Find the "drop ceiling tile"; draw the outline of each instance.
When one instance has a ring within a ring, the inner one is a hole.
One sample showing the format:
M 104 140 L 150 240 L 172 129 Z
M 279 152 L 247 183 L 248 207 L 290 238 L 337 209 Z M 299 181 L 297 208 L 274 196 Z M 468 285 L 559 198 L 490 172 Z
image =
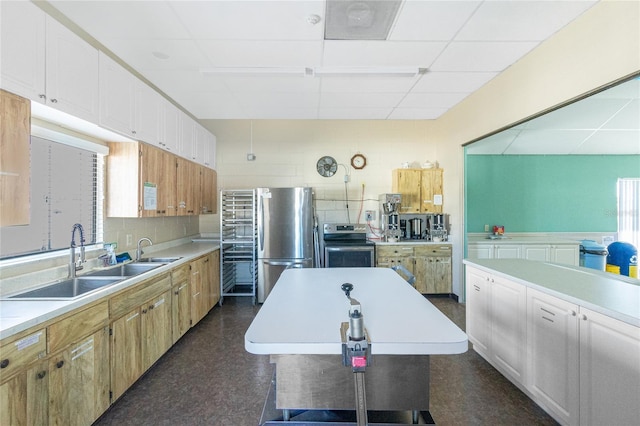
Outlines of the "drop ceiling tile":
M 468 146 L 466 152 L 470 155 L 500 155 L 504 153 L 509 146 L 519 134 L 519 130 L 509 129 L 490 136 L 482 140 Z
M 397 106 L 404 96 L 404 93 L 323 93 L 320 97 L 320 108 L 352 108 L 350 107 L 391 108 Z
M 138 71 L 164 69 L 197 69 L 210 66 L 208 59 L 200 51 L 196 43 L 190 40 L 146 40 L 138 39 L 132 40 L 117 38 L 113 39 L 104 40 L 104 45 L 112 51 L 125 62 Z M 159 52 L 167 55 L 168 59 L 159 59 L 151 52 Z
M 238 75 L 234 76 L 228 75 L 222 75 L 217 78 L 222 79 L 228 88 L 234 92 L 264 92 L 266 91 L 279 92 L 317 93 L 320 87 L 320 79 L 307 76 L 302 76 L 294 75 L 288 76 L 268 75 L 246 76 Z
M 318 119 L 317 108 L 303 108 L 295 107 L 297 108 L 283 107 L 271 107 L 267 108 L 259 107 L 254 108 L 250 107 L 246 107 L 245 110 L 249 118 L 254 119 Z
M 569 23 L 593 5 L 597 1 L 485 1 L 478 9 L 455 37 L 459 41 L 542 41 Z
M 586 139 L 593 132 L 589 130 L 530 130 L 526 129 L 521 131 L 520 133 L 505 151 L 505 154 L 512 155 L 542 155 L 546 154 L 555 155 L 568 155 Z
M 334 76 L 325 76 L 316 78 L 316 80 L 321 81 L 321 89 L 322 93 L 362 93 L 373 92 L 382 93 L 405 92 L 409 91 L 419 77 L 410 78 L 404 77 L 390 77 L 368 76 L 363 76 L 352 77 Z
M 457 104 L 469 94 L 466 93 L 408 93 L 406 96 L 398 106 L 401 108 L 443 108 L 448 109 Z
M 295 92 L 234 92 L 233 94 L 238 103 L 243 107 L 247 109 L 261 107 L 266 109 L 275 108 L 317 108 L 319 99 L 319 94 L 307 94 L 303 96 Z
M 324 20 L 314 25 L 307 21 L 309 15 L 316 14 L 322 18 L 324 14 L 324 1 L 313 0 L 311 1 L 202 1 L 174 1 L 171 5 L 177 15 L 183 22 L 188 24 L 189 30 L 194 37 L 199 39 L 240 40 L 322 40 L 324 31 Z
M 216 92 L 208 92 L 198 91 L 196 92 L 181 92 L 180 96 L 174 99 L 182 106 L 199 119 L 204 119 L 212 117 L 221 118 L 250 118 L 236 100 L 230 93 L 224 91 Z
M 599 130 L 586 140 L 571 153 L 574 154 L 592 154 L 631 155 L 640 155 L 640 130 Z
M 636 130 L 640 129 L 640 101 L 636 99 L 626 104 L 624 107 L 611 117 L 609 121 L 604 124 L 603 129 L 619 129 Z
M 429 69 L 433 71 L 493 72 L 497 72 L 502 71 L 511 65 L 539 44 L 536 42 L 454 42 L 449 44 L 442 54 Z
M 405 42 L 375 41 L 341 41 L 329 40 L 324 42 L 324 53 L 321 65 L 326 67 L 341 66 L 380 67 L 402 67 L 406 66 L 421 67 L 429 67 L 446 46 L 445 42 L 425 42 L 409 41 Z
M 411 93 L 428 92 L 469 93 L 474 92 L 496 76 L 499 73 L 493 72 L 428 72 L 420 78 L 420 79 L 412 89 Z
M 150 1 L 54 1 L 48 1 L 57 9 L 98 40 L 109 38 L 136 39 L 179 39 L 190 38 L 186 27 L 177 19 L 170 6 L 170 2 Z
M 393 108 L 357 108 L 320 108 L 318 112 L 318 119 L 334 119 L 338 120 L 343 119 L 351 119 L 358 120 L 363 119 L 380 120 L 388 118 Z
M 402 6 L 388 40 L 421 40 L 446 41 L 452 39 L 464 24 L 481 2 L 477 1 L 406 1 Z
M 406 120 L 423 120 L 436 119 L 446 112 L 448 110 L 445 108 L 395 108 L 387 118 L 389 119 Z
M 528 129 L 596 129 L 603 125 L 628 102 L 623 99 L 587 98 L 546 114 L 530 121 L 526 124 Z
M 199 71 L 185 70 L 145 70 L 144 75 L 149 81 L 170 96 L 174 96 L 181 92 L 214 92 L 227 90 L 227 86 L 221 76 L 203 75 Z
M 198 42 L 203 52 L 210 60 L 213 67 L 316 67 L 320 65 L 322 53 L 322 43 L 309 41 L 228 41 L 202 40 Z

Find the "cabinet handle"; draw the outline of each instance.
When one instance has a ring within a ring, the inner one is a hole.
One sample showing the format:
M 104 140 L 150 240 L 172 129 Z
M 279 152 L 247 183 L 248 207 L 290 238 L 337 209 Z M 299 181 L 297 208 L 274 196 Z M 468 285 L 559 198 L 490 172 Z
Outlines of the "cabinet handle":
M 148 309 L 151 310 L 155 309 L 154 308 L 154 305 L 150 305 Z
M 581 317 L 581 319 L 586 321 L 587 320 L 587 316 L 584 314 L 582 314 Z
M 51 99 L 52 104 L 53 103 L 57 103 L 59 101 L 56 99 Z
M 136 133 L 135 129 L 134 131 L 133 129 L 132 134 L 135 135 Z
M 43 379 L 46 375 L 47 372 L 45 371 L 41 371 L 37 373 L 36 378 L 39 379 Z
M 143 309 L 142 312 L 144 314 L 148 313 L 147 312 L 147 309 Z
M 63 367 L 64 365 L 64 360 L 61 360 L 56 363 L 56 366 L 58 369 Z
M 46 95 L 44 94 L 40 94 L 38 95 L 40 99 L 46 99 Z
M 474 285 L 474 289 L 477 291 L 480 291 L 480 288 L 476 285 Z
M 577 315 L 576 311 L 572 310 L 569 310 L 568 314 L 571 316 L 575 316 L 574 317 Z
M 7 368 L 10 363 L 9 359 L 2 359 L 4 360 L 0 361 L 0 368 Z
M 174 292 L 175 295 L 179 295 L 179 290 L 177 290 L 175 291 Z

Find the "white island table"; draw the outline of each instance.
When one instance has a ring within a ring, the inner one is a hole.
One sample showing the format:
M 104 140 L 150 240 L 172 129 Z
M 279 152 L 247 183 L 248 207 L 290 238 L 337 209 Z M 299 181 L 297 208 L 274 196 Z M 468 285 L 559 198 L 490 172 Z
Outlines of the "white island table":
M 348 321 L 349 301 L 341 289 L 343 283 L 352 283 L 354 288 L 350 296 L 360 302 L 366 331 L 370 342 L 370 363 L 365 372 L 367 406 L 369 410 L 405 411 L 429 413 L 429 355 L 462 354 L 468 350 L 467 335 L 395 272 L 386 268 L 326 268 L 322 269 L 291 269 L 284 272 L 245 334 L 245 348 L 249 353 L 271 355 L 271 362 L 276 365 L 275 408 L 283 410 L 285 419 L 292 410 L 354 410 L 356 405 L 352 370 L 342 365 L 342 351 L 341 324 Z

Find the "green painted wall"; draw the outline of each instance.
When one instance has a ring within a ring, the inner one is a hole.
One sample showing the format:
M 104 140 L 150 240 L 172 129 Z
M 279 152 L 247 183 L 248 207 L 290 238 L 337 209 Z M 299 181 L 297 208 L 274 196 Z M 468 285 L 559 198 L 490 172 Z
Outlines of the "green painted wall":
M 506 232 L 617 232 L 616 207 L 617 203 L 616 184 L 618 178 L 640 177 L 640 156 L 537 156 L 467 155 L 465 159 L 465 192 L 466 232 L 484 232 L 484 225 L 504 225 Z

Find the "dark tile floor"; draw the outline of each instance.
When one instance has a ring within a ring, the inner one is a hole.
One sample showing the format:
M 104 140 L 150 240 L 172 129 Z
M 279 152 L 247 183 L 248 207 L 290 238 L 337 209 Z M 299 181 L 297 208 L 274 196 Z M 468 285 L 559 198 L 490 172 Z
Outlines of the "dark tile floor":
M 256 426 L 259 422 L 273 373 L 268 357 L 249 354 L 244 349 L 244 333 L 260 307 L 253 306 L 248 298 L 227 298 L 222 307 L 216 306 L 201 323 L 192 329 L 139 380 L 97 421 L 95 425 L 191 425 Z M 472 350 L 460 355 L 431 357 L 431 414 L 437 425 L 556 425 L 555 421 Z M 465 306 L 447 298 L 431 298 L 434 304 L 460 327 L 464 330 Z

